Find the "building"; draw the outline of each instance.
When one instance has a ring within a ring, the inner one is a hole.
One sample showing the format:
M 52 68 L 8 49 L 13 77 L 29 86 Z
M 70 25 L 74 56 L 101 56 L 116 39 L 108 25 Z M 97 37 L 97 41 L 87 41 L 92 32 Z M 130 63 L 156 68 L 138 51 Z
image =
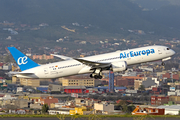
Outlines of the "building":
M 169 96 L 169 101 L 171 101 L 175 103 L 176 104 L 180 104 L 180 96 Z
M 35 87 L 39 87 L 40 85 L 40 80 L 38 79 L 30 79 L 20 78 L 20 85 L 29 86 Z
M 80 115 L 86 115 L 90 114 L 92 110 L 88 110 L 87 107 L 83 106 L 81 107 L 75 107 L 75 109 L 74 110 L 70 110 L 69 113 L 71 115 L 79 114 Z
M 3 70 L 11 70 L 12 68 L 12 66 L 7 64 L 4 64 L 3 66 Z
M 134 90 L 138 90 L 141 85 L 142 85 L 142 80 L 136 79 L 138 80 L 134 80 Z
M 167 92 L 167 89 L 164 89 L 160 87 L 153 87 L 152 89 L 152 93 L 155 94 L 159 95 L 159 94 Z
M 167 82 L 167 85 L 174 87 L 176 86 L 180 86 L 180 83 L 178 82 Z
M 146 77 L 148 78 L 144 79 L 146 80 L 142 82 L 142 85 L 147 89 L 153 89 L 151 88 L 155 87 L 159 86 L 160 83 L 157 78 Z
M 18 84 L 26 86 L 39 87 L 40 85 L 40 80 L 38 79 L 30 79 L 22 78 L 18 78 L 14 76 L 12 76 L 12 84 Z
M 114 105 L 113 104 L 109 104 L 105 103 L 107 104 L 98 103 L 94 103 L 95 114 L 96 113 L 108 114 L 114 112 Z
M 180 107 L 180 105 L 167 105 L 165 106 L 164 105 L 156 107 L 160 109 L 165 109 L 165 115 L 179 115 Z
M 53 84 L 49 84 L 48 89 L 49 92 L 58 91 L 63 91 L 63 87 L 60 85 Z
M 160 105 L 167 104 L 169 100 L 169 96 L 151 96 L 151 105 Z
M 99 93 L 103 93 L 108 91 L 108 86 L 98 86 L 100 87 L 95 87 L 95 89 L 97 89 Z M 114 87 L 114 91 L 117 92 L 123 92 L 128 88 L 124 87 Z
M 58 99 L 53 97 L 54 96 L 50 96 L 46 97 L 40 97 L 39 101 L 41 105 L 48 104 L 49 107 L 51 103 L 58 103 Z
M 14 76 L 12 76 L 12 84 L 20 84 L 20 79 Z
M 48 91 L 48 86 L 39 86 L 41 87 L 36 87 L 36 90 L 41 91 L 43 93 L 47 93 Z
M 166 74 L 162 74 L 162 78 L 165 79 L 170 79 L 173 78 L 171 79 L 179 80 L 179 75 L 178 74 L 170 73 L 164 73 Z
M 0 70 L 4 69 L 3 68 L 4 63 L 0 63 Z
M 12 95 L 6 94 L 1 94 L 0 96 L 0 100 L 11 100 L 16 99 L 18 98 Z
M 159 86 L 160 83 L 158 79 L 156 78 L 145 77 L 142 79 L 136 79 L 134 82 L 134 89 L 137 90 L 138 90 L 141 85 L 142 85 L 147 89 L 153 89 L 151 88 Z
M 64 92 L 67 93 L 83 93 L 86 89 L 86 87 L 84 86 L 64 86 Z
M 138 106 L 137 106 L 132 113 L 132 115 L 164 115 L 165 113 L 165 109 L 161 108 L 141 108 Z
M 48 55 L 45 54 L 41 55 L 34 55 L 32 56 L 34 61 L 34 59 L 41 59 L 39 60 L 46 59 L 44 60 L 54 59 L 54 56 L 52 55 Z
M 35 109 L 42 109 L 42 106 L 40 104 L 34 103 L 36 104 L 30 104 L 30 108 Z
M 67 105 L 63 102 L 64 103 L 52 103 L 50 104 L 50 108 L 60 109 L 61 108 L 64 106 L 65 106 Z
M 17 106 L 19 108 L 28 108 L 28 102 L 30 101 L 23 99 L 15 99 L 14 101 L 13 99 L 11 103 L 13 103 L 13 105 Z
M 129 87 L 134 87 L 134 79 L 116 79 L 116 86 L 120 86 Z
M 55 110 L 51 109 L 53 110 L 48 110 L 49 115 L 55 115 L 60 114 L 69 115 L 70 114 L 69 110 Z
M 96 103 L 100 102 L 100 100 L 96 100 L 91 98 L 75 98 L 75 105 L 78 106 L 87 106 L 91 107 L 95 104 L 93 103 Z
M 23 109 L 20 109 L 12 110 L 10 108 L 9 112 L 10 114 L 14 113 L 12 114 L 26 114 L 27 112 L 27 111 Z
M 61 80 L 62 84 L 62 86 L 81 86 L 94 87 L 102 83 L 101 82 L 100 80 L 93 79 L 95 78 L 83 77 L 85 78 L 81 77 L 71 76 L 73 77 L 67 77 Z

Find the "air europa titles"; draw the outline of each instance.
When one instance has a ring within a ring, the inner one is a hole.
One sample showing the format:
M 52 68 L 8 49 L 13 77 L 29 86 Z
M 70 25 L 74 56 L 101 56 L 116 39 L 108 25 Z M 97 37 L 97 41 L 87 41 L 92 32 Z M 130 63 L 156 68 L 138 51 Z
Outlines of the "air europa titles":
M 147 55 L 148 56 L 150 54 L 154 54 L 155 52 L 155 50 L 153 49 L 146 49 L 148 50 L 137 51 L 133 52 L 135 51 L 129 51 L 128 53 L 124 52 L 125 53 L 120 53 L 120 59 L 124 58 L 137 57 L 135 56 Z

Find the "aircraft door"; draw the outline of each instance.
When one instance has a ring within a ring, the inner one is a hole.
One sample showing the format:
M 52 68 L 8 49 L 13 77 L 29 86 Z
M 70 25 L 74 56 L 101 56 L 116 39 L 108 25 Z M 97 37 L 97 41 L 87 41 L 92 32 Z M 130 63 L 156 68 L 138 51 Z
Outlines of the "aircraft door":
M 45 74 L 49 74 L 48 69 L 49 68 L 44 68 L 44 72 Z
M 162 54 L 162 49 L 159 48 L 158 50 L 158 54 Z

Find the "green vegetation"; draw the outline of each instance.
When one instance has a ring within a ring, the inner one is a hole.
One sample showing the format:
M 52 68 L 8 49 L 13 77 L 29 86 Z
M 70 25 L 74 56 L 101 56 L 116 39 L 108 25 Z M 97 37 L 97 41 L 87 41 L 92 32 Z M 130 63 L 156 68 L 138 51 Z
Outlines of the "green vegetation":
M 48 104 L 44 104 L 42 108 L 42 113 L 47 113 L 49 109 Z
M 41 117 L 47 117 L 52 118 L 56 117 L 61 118 L 69 117 L 74 118 L 91 118 L 95 116 L 99 118 L 105 118 L 120 117 L 129 117 L 138 118 L 142 117 L 151 118 L 159 118 L 157 117 L 164 118 L 172 118 L 170 117 L 175 118 L 180 118 L 180 116 L 178 115 L 154 115 L 140 116 L 139 114 L 139 116 L 127 114 L 123 115 L 48 115 L 44 114 L 40 115 L 28 115 L 30 114 L 22 115 L 12 114 L 9 114 L 5 115 L 0 115 L 0 118 L 13 117 L 38 117 L 36 118 Z
M 129 102 L 125 100 L 121 100 L 116 106 L 116 108 L 121 110 L 126 113 L 131 113 L 135 108 L 135 106 L 134 105 L 129 103 Z

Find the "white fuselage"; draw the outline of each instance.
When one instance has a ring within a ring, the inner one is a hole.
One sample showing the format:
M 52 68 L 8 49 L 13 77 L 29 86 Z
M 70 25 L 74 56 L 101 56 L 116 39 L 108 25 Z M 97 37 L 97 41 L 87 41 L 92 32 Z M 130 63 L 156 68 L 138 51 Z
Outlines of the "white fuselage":
M 160 46 L 154 45 L 156 46 L 150 46 L 132 49 L 125 50 L 121 51 L 112 52 L 112 53 L 103 54 L 92 56 L 82 58 L 82 59 L 95 62 L 107 63 L 111 63 L 121 61 L 126 61 L 127 65 L 130 65 L 142 63 L 151 61 L 162 60 L 167 58 L 170 57 L 175 54 L 175 52 L 167 47 L 165 46 Z M 39 66 L 34 68 L 32 68 L 21 72 L 32 72 L 36 75 L 22 76 L 24 75 L 17 75 L 17 77 L 32 78 L 57 78 L 67 76 L 75 75 L 79 74 L 83 74 L 92 72 L 91 67 L 84 64 L 76 60 L 69 60 L 65 61 L 57 62 Z

